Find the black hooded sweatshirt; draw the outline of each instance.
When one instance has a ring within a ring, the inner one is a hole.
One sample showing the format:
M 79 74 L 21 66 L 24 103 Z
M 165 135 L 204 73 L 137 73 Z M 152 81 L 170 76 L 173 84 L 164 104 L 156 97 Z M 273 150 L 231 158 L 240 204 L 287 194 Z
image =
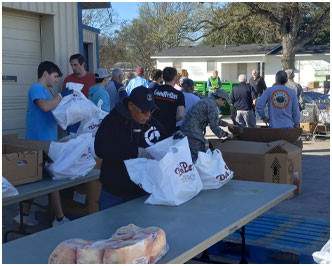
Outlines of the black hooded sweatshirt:
M 127 101 L 119 103 L 103 120 L 96 134 L 94 146 L 96 155 L 103 160 L 101 167 L 100 180 L 104 189 L 112 194 L 125 200 L 129 200 L 147 194 L 141 188 L 131 181 L 125 166 L 124 161 L 130 159 L 137 158 L 138 154 L 138 147 L 146 148 L 161 140 L 165 137 L 163 126 L 155 120 L 151 120 L 145 125 L 141 125 L 137 123 L 132 119 L 127 106 Z

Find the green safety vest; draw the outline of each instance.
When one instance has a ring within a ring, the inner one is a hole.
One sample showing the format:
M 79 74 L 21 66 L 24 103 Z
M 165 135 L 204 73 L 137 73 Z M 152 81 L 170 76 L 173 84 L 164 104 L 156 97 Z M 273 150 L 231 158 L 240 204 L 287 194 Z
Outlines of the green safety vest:
M 216 78 L 210 77 L 209 80 L 211 84 L 211 87 L 214 88 L 220 88 L 219 83 L 219 77 Z M 214 90 L 213 88 L 212 90 Z

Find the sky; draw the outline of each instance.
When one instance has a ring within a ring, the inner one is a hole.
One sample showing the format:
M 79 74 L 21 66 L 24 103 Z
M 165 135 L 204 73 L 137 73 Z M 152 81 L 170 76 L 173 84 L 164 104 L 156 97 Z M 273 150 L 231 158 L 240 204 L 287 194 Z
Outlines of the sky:
M 139 3 L 137 2 L 111 2 L 112 7 L 113 9 L 117 14 L 120 20 L 126 20 L 130 21 L 135 18 L 138 17 L 138 13 Z

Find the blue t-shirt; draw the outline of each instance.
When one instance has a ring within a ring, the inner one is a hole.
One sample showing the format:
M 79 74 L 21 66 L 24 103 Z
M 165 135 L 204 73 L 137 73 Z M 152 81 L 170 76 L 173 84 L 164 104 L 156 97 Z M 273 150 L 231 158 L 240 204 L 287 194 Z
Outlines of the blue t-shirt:
M 38 100 L 49 100 L 53 99 L 53 97 L 49 90 L 39 83 L 34 83 L 30 88 L 28 94 L 28 104 L 26 120 L 26 139 L 30 140 L 57 141 L 57 123 L 51 111 L 45 112 L 40 108 L 38 106 L 35 101 Z
M 100 101 L 101 101 L 101 109 L 106 112 L 110 112 L 110 98 L 108 92 L 106 91 L 104 86 L 100 84 L 97 84 L 95 85 L 89 89 L 88 98 L 97 106 L 98 106 Z

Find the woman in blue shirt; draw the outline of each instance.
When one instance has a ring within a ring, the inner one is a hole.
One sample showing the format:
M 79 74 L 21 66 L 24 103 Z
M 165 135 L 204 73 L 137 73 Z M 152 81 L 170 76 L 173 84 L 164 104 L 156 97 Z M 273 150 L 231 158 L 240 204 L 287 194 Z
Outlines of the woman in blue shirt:
M 108 93 L 105 88 L 108 82 L 110 75 L 107 70 L 107 69 L 103 68 L 99 68 L 95 74 L 96 78 L 96 84 L 89 89 L 88 97 L 96 106 L 100 107 L 103 111 L 108 112 L 110 112 L 110 98 Z

